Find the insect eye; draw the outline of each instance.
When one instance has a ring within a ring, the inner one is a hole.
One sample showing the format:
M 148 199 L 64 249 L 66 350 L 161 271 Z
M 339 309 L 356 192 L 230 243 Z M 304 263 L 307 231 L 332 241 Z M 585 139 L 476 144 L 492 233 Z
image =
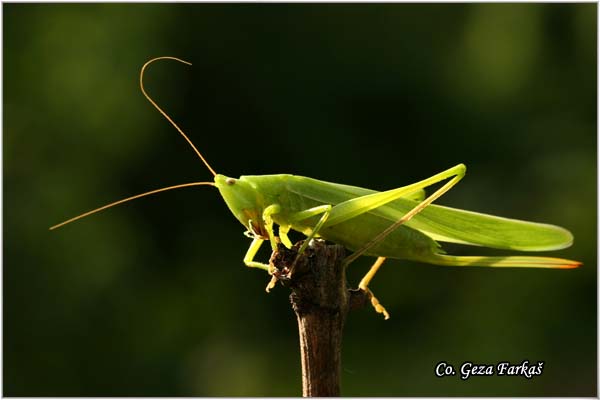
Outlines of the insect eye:
M 227 178 L 225 182 L 226 182 L 226 184 L 230 185 L 234 185 L 236 182 L 237 181 L 233 178 Z

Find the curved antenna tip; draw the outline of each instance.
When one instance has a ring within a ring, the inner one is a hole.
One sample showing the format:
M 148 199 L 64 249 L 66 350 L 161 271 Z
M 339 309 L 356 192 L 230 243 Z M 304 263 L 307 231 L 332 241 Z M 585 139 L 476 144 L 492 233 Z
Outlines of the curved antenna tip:
M 188 143 L 202 161 L 213 176 L 217 175 L 215 171 L 206 160 L 193 143 L 187 136 L 183 131 L 155 101 L 148 95 L 144 87 L 143 80 L 145 70 L 147 66 L 156 61 L 165 59 L 174 60 L 183 63 L 187 65 L 193 65 L 189 62 L 176 57 L 168 56 L 160 56 L 152 59 L 146 62 L 142 67 L 140 73 L 140 87 L 143 94 L 146 98 L 176 129 Z
M 168 59 L 177 61 L 191 66 L 193 64 L 192 63 L 176 57 L 170 56 L 159 56 L 161 57 L 156 57 L 151 59 L 146 62 L 142 68 L 142 70 L 147 66 L 152 63 L 156 61 L 161 60 Z

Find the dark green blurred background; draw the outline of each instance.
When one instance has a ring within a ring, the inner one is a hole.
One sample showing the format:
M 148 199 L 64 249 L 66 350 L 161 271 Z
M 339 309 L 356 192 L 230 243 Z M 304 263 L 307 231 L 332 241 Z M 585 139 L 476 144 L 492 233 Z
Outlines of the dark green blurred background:
M 583 261 L 579 270 L 508 270 L 447 268 L 400 261 L 387 262 L 371 286 L 393 317 L 386 322 L 370 308 L 351 314 L 346 325 L 343 359 L 343 395 L 350 396 L 506 396 L 596 396 L 596 198 L 596 4 L 340 5 L 165 4 L 49 5 L 4 4 L 4 395 L 9 396 L 263 396 L 300 395 L 300 366 L 295 319 L 283 287 L 265 295 L 266 274 L 241 264 L 249 242 L 214 188 L 194 188 L 166 193 L 127 204 L 50 233 L 46 228 L 78 213 L 139 192 L 183 182 L 210 179 L 210 175 L 176 131 L 142 97 L 137 82 L 140 66 L 153 56 L 172 55 L 192 61 L 193 67 L 167 61 L 152 65 L 146 76 L 147 89 L 191 137 L 217 171 L 228 175 L 290 173 L 381 190 L 415 182 L 463 161 L 468 167 L 468 176 L 438 203 L 460 208 L 560 225 L 572 230 L 576 241 L 570 249 L 549 254 Z M 436 363 L 520 361 L 546 361 L 543 375 L 530 380 L 520 377 L 435 378 Z M 365 259 L 350 266 L 349 281 L 355 285 L 372 260 Z M 492 254 L 489 250 L 445 246 L 456 254 Z

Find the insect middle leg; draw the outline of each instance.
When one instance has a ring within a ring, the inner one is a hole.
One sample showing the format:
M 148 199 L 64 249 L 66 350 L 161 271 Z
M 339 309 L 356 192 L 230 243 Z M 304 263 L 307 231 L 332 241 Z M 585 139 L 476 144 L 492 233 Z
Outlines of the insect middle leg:
M 279 235 L 281 242 L 285 245 L 287 249 L 291 249 L 293 245 L 292 244 L 288 236 L 288 233 L 291 228 L 291 225 L 280 225 L 279 228 Z
M 293 223 L 321 214 L 323 214 L 308 236 L 298 251 L 296 258 L 295 263 L 300 255 L 303 253 L 310 242 L 318 233 L 324 224 L 327 220 L 330 214 L 333 207 L 329 204 L 318 206 L 293 214 L 290 218 L 290 221 Z
M 293 267 L 312 239 L 316 236 L 323 225 L 327 220 L 332 208 L 332 205 L 321 205 L 295 213 L 288 219 L 291 221 L 289 225 L 280 226 L 280 231 L 279 233 L 283 243 L 289 248 L 291 247 L 291 243 L 287 235 L 291 225 L 296 222 L 321 214 L 323 214 L 315 226 L 311 231 L 298 251 L 292 265 L 292 271 Z M 274 287 L 277 281 L 277 277 L 273 276 L 266 288 L 267 293 Z M 268 271 L 272 274 L 271 270 Z

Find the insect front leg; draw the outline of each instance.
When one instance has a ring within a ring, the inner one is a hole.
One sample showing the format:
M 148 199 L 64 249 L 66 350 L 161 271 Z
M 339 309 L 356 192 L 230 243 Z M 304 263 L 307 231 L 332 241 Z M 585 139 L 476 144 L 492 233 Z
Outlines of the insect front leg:
M 273 268 L 271 265 L 254 261 L 254 258 L 265 240 L 252 230 L 252 221 L 250 221 L 247 234 L 253 238 L 253 240 L 243 260 L 246 266 L 265 270 L 272 274 Z M 273 225 L 272 214 L 278 213 L 280 209 L 279 205 L 274 204 L 269 206 L 264 210 L 262 215 L 264 227 L 268 234 L 273 252 L 277 249 L 277 241 L 273 232 Z
M 254 261 L 254 258 L 264 241 L 264 240 L 257 236 L 255 236 L 243 260 L 244 263 L 247 267 L 258 268 L 269 271 L 269 266 L 270 265 Z

